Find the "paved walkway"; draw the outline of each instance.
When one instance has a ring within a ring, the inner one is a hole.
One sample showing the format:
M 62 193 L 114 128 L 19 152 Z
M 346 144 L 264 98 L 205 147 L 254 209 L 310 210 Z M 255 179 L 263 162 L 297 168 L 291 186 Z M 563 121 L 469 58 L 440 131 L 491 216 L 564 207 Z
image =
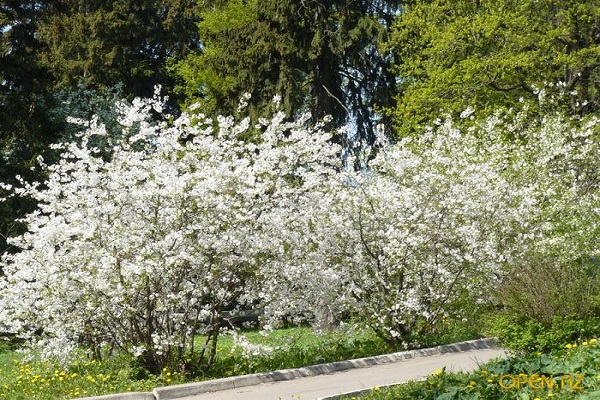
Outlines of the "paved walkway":
M 491 359 L 505 356 L 505 351 L 496 349 L 480 349 L 457 353 L 449 353 L 409 359 L 392 363 L 348 370 L 329 374 L 261 384 L 179 398 L 184 400 L 311 400 L 327 396 L 378 386 L 402 382 L 412 379 L 417 380 L 425 377 L 436 370 L 445 366 L 447 371 L 470 370 Z
M 259 400 L 313 400 L 374 387 L 405 382 L 410 379 L 419 380 L 445 366 L 447 371 L 470 370 L 491 359 L 506 356 L 504 350 L 496 349 L 497 339 L 486 338 L 428 348 L 413 350 L 357 359 L 283 370 L 156 388 L 151 392 L 134 392 L 85 398 L 80 400 Z

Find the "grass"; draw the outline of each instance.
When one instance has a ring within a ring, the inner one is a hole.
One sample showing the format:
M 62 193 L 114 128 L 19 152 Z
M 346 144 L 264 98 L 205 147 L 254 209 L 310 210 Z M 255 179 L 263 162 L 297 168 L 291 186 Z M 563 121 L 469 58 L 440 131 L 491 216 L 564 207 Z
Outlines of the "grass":
M 0 354 L 0 399 L 23 400 L 50 400 L 69 399 L 86 396 L 118 392 L 139 391 L 145 391 L 154 387 L 183 382 L 184 378 L 175 372 L 165 371 L 160 376 L 141 379 L 136 379 L 136 370 L 127 359 L 114 359 L 107 362 L 100 362 L 92 360 L 72 364 L 67 368 L 62 368 L 54 363 L 26 360 L 18 353 L 11 351 Z
M 373 390 L 361 398 L 361 400 L 399 400 L 408 399 L 437 400 L 511 399 L 526 400 L 555 400 L 576 399 L 585 400 L 600 399 L 600 346 L 597 338 L 589 341 L 567 344 L 564 349 L 547 354 L 538 353 L 530 356 L 491 361 L 483 365 L 476 371 L 469 373 L 447 373 L 443 370 L 438 370 L 424 381 L 412 382 L 389 388 Z
M 440 369 L 422 382 L 412 382 L 391 388 L 373 391 L 360 398 L 364 400 L 398 400 L 402 399 L 469 400 L 479 399 L 560 400 L 576 398 L 581 400 L 600 399 L 600 342 L 596 339 L 568 344 L 554 352 L 493 361 L 470 373 L 448 373 Z M 102 362 L 90 360 L 81 361 L 62 368 L 53 363 L 24 359 L 20 353 L 0 347 L 0 399 L 23 400 L 60 400 L 86 396 L 137 391 L 150 391 L 156 387 L 188 382 L 190 378 L 176 371 L 163 370 L 159 376 L 150 375 L 128 357 L 114 357 Z M 267 332 L 251 331 L 243 332 L 243 341 L 256 346 L 239 346 L 239 339 L 231 335 L 224 335 L 218 345 L 218 354 L 213 369 L 202 379 L 209 379 L 267 371 L 368 356 L 402 350 L 386 344 L 371 331 L 348 326 L 343 329 L 318 335 L 305 326 Z M 426 346 L 471 339 L 475 337 L 475 332 L 456 325 L 445 334 L 422 339 Z M 553 389 L 548 387 L 553 381 Z
M 87 396 L 136 391 L 150 391 L 156 387 L 188 382 L 189 378 L 175 371 L 164 370 L 159 376 L 150 375 L 127 357 L 116 357 L 103 361 L 85 360 L 62 368 L 53 363 L 24 359 L 20 353 L 6 349 L 0 349 L 0 399 L 21 400 L 60 400 Z M 247 331 L 242 333 L 250 344 L 272 347 L 270 352 L 257 351 L 253 354 L 239 346 L 231 335 L 224 336 L 219 341 L 216 361 L 210 372 L 204 379 L 210 379 L 283 369 L 369 356 L 403 350 L 389 345 L 380 339 L 370 330 L 358 329 L 348 325 L 343 329 L 319 335 L 306 327 L 296 327 L 269 332 Z M 444 342 L 472 339 L 474 334 L 463 329 L 456 329 L 454 334 L 427 338 L 424 342 L 427 346 Z

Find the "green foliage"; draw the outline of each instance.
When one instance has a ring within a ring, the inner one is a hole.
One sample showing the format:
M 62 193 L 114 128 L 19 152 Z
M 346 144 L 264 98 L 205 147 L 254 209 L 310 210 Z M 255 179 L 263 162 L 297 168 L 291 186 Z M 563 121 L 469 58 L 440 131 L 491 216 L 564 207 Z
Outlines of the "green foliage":
M 184 80 L 179 89 L 186 95 L 188 105 L 199 101 L 204 105 L 203 110 L 229 115 L 235 112 L 240 98 L 247 92 L 252 94 L 248 110 L 253 117 L 268 115 L 273 97 L 280 94 L 284 111 L 289 115 L 309 111 L 315 121 L 329 114 L 333 119 L 333 126 L 339 126 L 354 118 L 360 137 L 372 141 L 375 127 L 373 107 L 391 106 L 395 86 L 393 75 L 389 72 L 390 55 L 378 51 L 376 44 L 386 37 L 393 15 L 401 2 L 395 1 L 348 1 L 310 2 L 294 0 L 278 1 L 272 0 L 231 1 L 204 1 L 199 7 L 201 21 L 199 27 L 202 49 L 185 60 L 173 66 L 173 71 Z
M 409 343 L 419 343 L 419 347 L 425 348 L 450 343 L 454 343 L 482 337 L 483 325 L 481 319 L 473 316 L 478 315 L 481 309 L 472 309 L 476 314 L 471 314 L 466 311 L 463 315 L 469 315 L 470 318 L 465 317 L 443 318 L 437 323 L 433 329 L 426 333 L 417 335 L 415 334 L 411 335 L 408 340 Z
M 444 113 L 458 113 L 471 106 L 485 114 L 500 107 L 521 107 L 521 102 L 535 104 L 540 93 L 537 89 L 545 89 L 547 96 L 572 92 L 558 102 L 560 108 L 579 113 L 593 113 L 600 108 L 600 38 L 599 33 L 600 9 L 593 0 L 575 2 L 559 0 L 528 1 L 492 0 L 473 1 L 467 0 L 453 1 L 433 0 L 427 2 L 409 1 L 396 21 L 389 44 L 395 53 L 395 71 L 400 80 L 400 92 L 396 108 L 392 109 L 397 127 L 403 132 L 417 130 Z M 565 83 L 561 86 L 549 87 L 559 82 Z
M 420 382 L 413 382 L 386 389 L 377 389 L 360 398 L 366 400 L 390 400 L 411 399 L 434 400 L 503 399 L 531 400 L 536 399 L 595 399 L 600 392 L 600 348 L 596 339 L 588 341 L 581 341 L 577 347 L 569 343 L 570 349 L 566 351 L 562 350 L 555 353 L 505 359 L 491 361 L 479 367 L 477 371 L 470 373 L 449 373 L 444 370 L 438 370 Z
M 564 343 L 571 342 L 583 337 L 592 337 L 600 334 L 600 317 L 591 317 L 587 319 L 582 319 L 563 317 L 554 317 L 549 324 L 544 324 L 534 319 L 528 319 L 500 314 L 489 317 L 486 322 L 486 333 L 490 336 L 498 337 L 504 347 L 513 352 L 524 355 L 561 349 Z
M 526 260 L 513 271 L 508 273 L 495 292 L 496 297 L 504 309 L 505 313 L 512 316 L 537 321 L 541 324 L 549 326 L 557 318 L 566 318 L 574 316 L 578 319 L 584 320 L 596 315 L 600 315 L 600 269 L 595 258 L 572 263 L 567 263 L 558 259 L 549 257 L 539 258 L 535 256 Z
M 485 332 L 491 336 L 497 336 L 505 347 L 520 354 L 528 354 L 553 350 L 563 343 L 572 341 L 580 337 L 588 337 L 600 334 L 600 271 L 596 257 L 581 257 L 575 260 L 556 251 L 558 247 L 545 246 L 546 254 L 531 254 L 518 262 L 517 267 L 508 272 L 501 283 L 495 290 L 492 296 L 500 309 L 487 318 Z M 576 238 L 579 232 L 585 232 L 585 221 L 580 217 L 576 228 L 565 229 L 564 234 L 572 238 Z M 579 242 L 568 242 L 568 246 L 576 249 Z M 561 213 L 561 218 L 568 219 L 565 213 Z M 584 238 L 580 243 L 586 242 Z
M 39 29 L 39 37 L 45 46 L 40 54 L 41 61 L 50 69 L 59 88 L 75 87 L 81 80 L 95 88 L 106 88 L 122 83 L 126 96 L 151 96 L 154 86 L 159 84 L 171 89 L 175 83 L 166 71 L 166 61 L 170 58 L 178 60 L 186 56 L 198 43 L 194 0 L 180 0 L 135 2 L 119 0 L 96 2 L 69 0 L 53 3 L 43 11 L 44 17 Z

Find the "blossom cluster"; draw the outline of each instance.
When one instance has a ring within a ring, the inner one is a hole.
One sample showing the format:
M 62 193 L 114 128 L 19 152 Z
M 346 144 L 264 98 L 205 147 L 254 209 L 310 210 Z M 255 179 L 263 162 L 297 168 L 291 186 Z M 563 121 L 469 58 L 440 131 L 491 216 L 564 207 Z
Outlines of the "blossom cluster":
M 282 244 L 278 232 L 284 229 L 282 215 L 291 213 L 295 197 L 326 179 L 326 174 L 338 164 L 336 147 L 329 145 L 330 135 L 315 127 L 307 130 L 303 121 L 285 122 L 282 113 L 251 127 L 248 119 L 237 121 L 222 116 L 216 120 L 185 114 L 172 121 L 152 121 L 151 109 L 161 109 L 156 99 L 137 102 L 119 110 L 123 139 L 106 138 L 107 148 L 100 149 L 89 145 L 95 137 L 108 135 L 104 126 L 91 120 L 78 142 L 64 144 L 61 161 L 48 167 L 48 179 L 43 185 L 23 183 L 15 194 L 31 196 L 39 203 L 38 210 L 26 217 L 28 232 L 10 241 L 22 251 L 4 257 L 2 266 L 5 276 L 0 284 L 0 319 L 3 329 L 25 337 L 46 356 L 58 356 L 66 361 L 81 344 L 95 353 L 104 348 L 117 348 L 141 358 L 146 366 L 157 371 L 175 360 L 181 360 L 193 350 L 195 334 L 214 335 L 220 328 L 224 307 L 254 299 L 247 289 L 259 277 L 260 265 L 279 255 Z M 259 133 L 255 141 L 246 139 Z

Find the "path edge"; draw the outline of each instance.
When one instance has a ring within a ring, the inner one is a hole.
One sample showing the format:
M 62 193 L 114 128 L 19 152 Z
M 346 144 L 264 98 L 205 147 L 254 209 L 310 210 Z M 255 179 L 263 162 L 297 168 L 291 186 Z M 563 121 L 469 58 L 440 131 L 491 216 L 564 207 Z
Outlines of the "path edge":
M 223 378 L 207 381 L 182 384 L 155 388 L 152 392 L 137 392 L 80 398 L 75 400 L 171 400 L 206 393 L 238 388 L 272 382 L 292 380 L 298 378 L 322 375 L 358 368 L 363 368 L 375 365 L 392 363 L 422 357 L 451 353 L 467 352 L 472 350 L 489 349 L 497 348 L 498 338 L 484 338 L 437 346 L 431 348 L 410 350 L 381 355 L 314 365 L 304 367 Z

